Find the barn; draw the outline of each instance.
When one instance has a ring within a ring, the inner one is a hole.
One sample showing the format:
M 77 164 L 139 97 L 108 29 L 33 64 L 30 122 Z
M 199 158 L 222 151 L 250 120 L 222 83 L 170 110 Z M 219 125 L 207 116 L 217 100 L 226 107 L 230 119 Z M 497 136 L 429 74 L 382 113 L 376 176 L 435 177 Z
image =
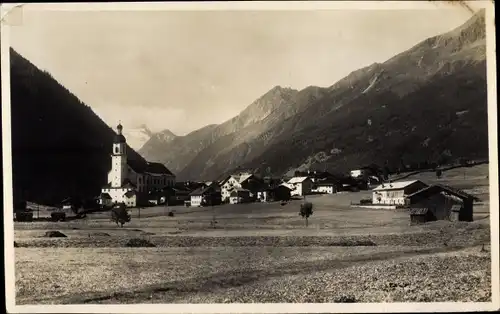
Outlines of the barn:
M 410 216 L 410 224 L 414 225 L 415 224 L 419 224 L 431 221 L 435 221 L 437 219 L 436 218 L 432 212 L 428 208 L 422 207 L 424 208 L 418 207 L 414 207 L 416 208 L 410 208 L 409 212 Z
M 409 195 L 406 197 L 410 206 L 410 211 L 413 209 L 425 208 L 432 213 L 436 220 L 448 220 L 469 221 L 473 221 L 473 204 L 475 197 L 457 189 L 443 185 L 432 185 Z

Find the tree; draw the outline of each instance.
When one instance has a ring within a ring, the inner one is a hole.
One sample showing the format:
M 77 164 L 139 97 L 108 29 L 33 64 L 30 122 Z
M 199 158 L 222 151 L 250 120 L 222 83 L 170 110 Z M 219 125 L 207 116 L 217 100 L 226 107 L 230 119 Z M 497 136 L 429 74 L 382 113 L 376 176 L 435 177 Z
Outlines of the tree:
M 389 166 L 385 166 L 383 169 L 383 180 L 388 180 L 389 178 L 390 171 L 388 167 Z
M 127 210 L 125 206 L 122 202 L 122 204 L 118 204 L 118 206 L 113 207 L 111 211 L 112 217 L 112 221 L 114 221 L 117 225 L 120 224 L 122 228 L 123 226 L 126 222 L 130 222 L 131 218 L 131 217 Z
M 306 228 L 308 225 L 308 219 L 313 213 L 313 204 L 309 202 L 306 202 L 301 204 L 299 214 L 303 218 L 305 218 L 306 224 Z
M 440 169 L 436 169 L 436 176 L 438 179 L 441 178 L 442 174 L 442 170 Z

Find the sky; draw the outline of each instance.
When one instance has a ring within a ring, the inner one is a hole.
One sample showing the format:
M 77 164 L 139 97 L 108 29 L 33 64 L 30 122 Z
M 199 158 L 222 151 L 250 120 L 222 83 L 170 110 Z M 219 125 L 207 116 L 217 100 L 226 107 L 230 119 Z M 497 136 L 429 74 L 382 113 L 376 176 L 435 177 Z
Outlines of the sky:
M 460 8 L 417 10 L 343 10 L 271 11 L 65 11 L 32 10 L 25 7 L 22 24 L 11 28 L 10 37 L 11 45 L 14 49 L 41 69 L 45 70 L 89 106 L 108 124 L 113 127 L 120 121 L 127 128 L 136 128 L 143 124 L 155 132 L 168 129 L 180 136 L 211 123 L 221 123 L 236 115 L 260 96 L 276 85 L 298 89 L 313 85 L 325 87 L 330 86 L 353 71 L 376 62 L 382 62 L 428 38 L 448 31 L 464 23 L 472 14 Z

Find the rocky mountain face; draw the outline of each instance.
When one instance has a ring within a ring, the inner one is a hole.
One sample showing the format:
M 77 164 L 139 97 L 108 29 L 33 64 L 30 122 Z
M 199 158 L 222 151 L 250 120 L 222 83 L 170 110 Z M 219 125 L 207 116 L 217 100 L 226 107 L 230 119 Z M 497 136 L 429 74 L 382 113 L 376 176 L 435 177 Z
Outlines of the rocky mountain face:
M 179 178 L 208 180 L 215 179 L 239 168 L 253 169 L 257 172 L 277 175 L 313 167 L 325 167 L 337 171 L 344 171 L 370 163 L 386 164 L 393 167 L 412 162 L 441 162 L 445 160 L 461 158 L 488 158 L 487 102 L 484 12 L 479 12 L 463 25 L 447 33 L 426 40 L 382 63 L 377 63 L 355 71 L 328 88 L 310 87 L 300 91 L 275 87 L 252 104 L 238 116 L 220 125 L 212 125 L 167 143 L 147 143 L 140 151 L 145 157 L 162 161 L 172 165 Z
M 72 94 L 47 73 L 40 70 L 11 48 L 10 52 L 11 82 L 11 119 L 13 190 L 15 199 L 22 198 L 42 204 L 56 204 L 65 198 L 73 196 L 92 197 L 99 195 L 100 189 L 107 182 L 107 174 L 111 166 L 111 150 L 115 132 L 106 125 L 91 109 Z M 143 158 L 129 147 L 129 159 L 144 162 Z
M 129 145 L 134 149 L 139 149 L 156 133 L 153 133 L 146 125 L 142 125 L 136 128 L 127 128 L 123 131 Z

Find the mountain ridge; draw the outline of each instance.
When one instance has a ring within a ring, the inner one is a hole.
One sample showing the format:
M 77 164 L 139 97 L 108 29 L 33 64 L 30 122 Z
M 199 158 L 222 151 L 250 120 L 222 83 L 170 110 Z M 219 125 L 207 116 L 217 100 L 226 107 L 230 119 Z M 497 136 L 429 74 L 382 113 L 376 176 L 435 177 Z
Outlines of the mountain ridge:
M 183 179 L 211 179 L 226 174 L 239 167 L 260 169 L 260 163 L 264 162 L 275 165 L 270 167 L 277 170 L 276 176 L 295 169 L 334 160 L 345 164 L 344 171 L 346 167 L 360 166 L 365 160 L 378 158 L 346 155 L 345 150 L 338 147 L 332 147 L 333 154 L 327 152 L 318 144 L 312 146 L 314 136 L 324 139 L 326 130 L 337 132 L 346 132 L 332 125 L 332 120 L 348 129 L 352 127 L 338 120 L 337 115 L 353 122 L 358 120 L 354 115 L 367 116 L 356 104 L 361 102 L 370 108 L 378 106 L 385 108 L 385 103 L 412 102 L 408 95 L 418 99 L 420 94 L 432 89 L 429 85 L 446 83 L 449 90 L 454 90 L 449 78 L 443 78 L 449 75 L 460 77 L 468 77 L 481 83 L 485 82 L 485 34 L 484 11 L 477 14 L 460 26 L 446 33 L 428 38 L 382 63 L 374 63 L 366 67 L 355 70 L 329 87 L 324 88 L 314 86 L 295 92 L 285 100 L 281 99 L 273 100 L 281 104 L 277 108 L 287 107 L 285 114 L 275 115 L 275 120 L 265 118 L 236 130 L 217 135 L 212 141 L 197 151 L 177 174 Z M 292 147 L 297 156 L 290 158 L 277 153 L 276 146 Z M 478 99 L 484 99 L 485 87 L 478 85 Z M 434 153 L 429 152 L 419 158 L 435 159 Z M 353 142 L 351 138 L 339 138 L 339 146 L 344 146 L 341 142 Z M 358 150 L 363 151 L 363 143 L 354 142 Z M 290 162 L 295 166 L 289 165 L 286 170 L 280 167 Z M 452 99 L 461 102 L 455 95 L 447 94 Z M 486 121 L 485 116 L 478 113 L 480 121 Z M 438 126 L 429 126 L 434 132 L 438 132 Z M 398 143 L 391 143 L 392 147 L 397 151 Z M 482 145 L 481 149 L 484 156 L 488 152 Z M 419 125 L 409 117 L 409 124 Z M 391 104 L 392 111 L 397 112 L 398 108 Z M 395 157 L 386 156 L 393 164 Z M 351 157 L 352 163 L 341 162 Z M 280 86 L 274 86 L 265 96 Z M 273 162 L 272 151 L 278 161 Z M 302 101 L 297 101 L 300 95 L 304 96 Z M 435 115 L 442 115 L 437 111 L 431 111 Z M 377 140 L 371 136 L 370 142 Z M 359 129 L 360 134 L 366 131 Z M 372 155 L 377 151 L 373 148 Z
M 78 196 L 92 198 L 98 195 L 102 186 L 107 183 L 107 174 L 111 165 L 111 150 L 115 132 L 88 106 L 81 101 L 48 73 L 39 69 L 10 47 L 11 116 L 12 144 L 12 167 L 14 199 L 22 198 L 43 204 L 56 204 L 69 196 Z M 128 145 L 128 159 L 145 164 L 144 159 Z

